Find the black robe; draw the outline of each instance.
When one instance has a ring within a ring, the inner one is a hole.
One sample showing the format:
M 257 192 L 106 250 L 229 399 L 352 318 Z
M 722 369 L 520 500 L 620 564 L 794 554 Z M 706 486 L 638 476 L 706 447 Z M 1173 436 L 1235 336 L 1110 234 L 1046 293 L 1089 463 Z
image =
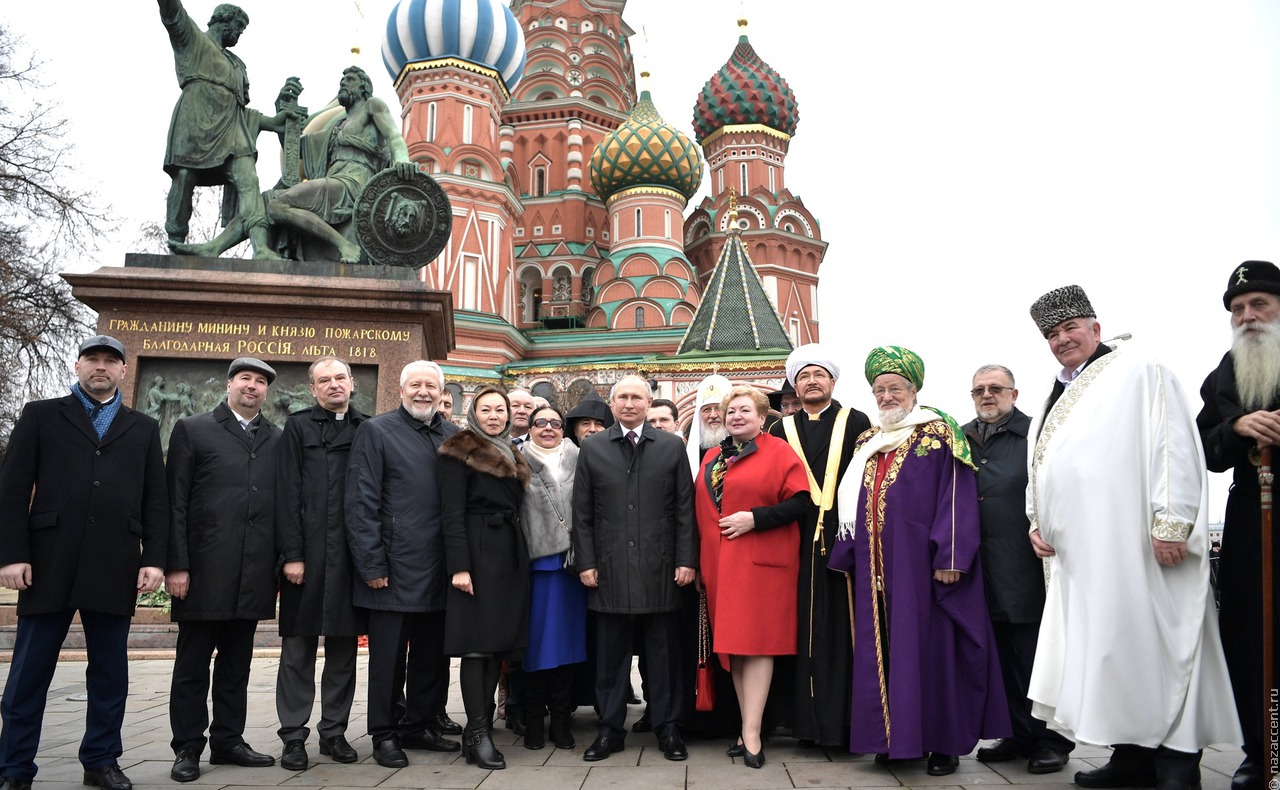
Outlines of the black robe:
M 799 618 L 790 715 L 783 700 L 778 715 L 791 721 L 793 738 L 846 748 L 849 742 L 849 711 L 852 644 L 849 603 L 851 591 L 845 574 L 827 569 L 828 557 L 839 528 L 838 508 L 834 503 L 822 526 L 823 538 L 814 543 L 818 508 L 808 499 L 805 517 L 801 523 L 799 552 L 801 561 L 798 585 Z M 840 404 L 834 400 L 815 422 L 803 411 L 796 413 L 797 431 L 804 454 L 802 458 L 821 487 L 823 483 L 834 425 Z M 871 427 L 868 416 L 852 408 L 845 427 L 845 438 L 840 456 L 837 484 L 851 461 L 857 436 Z M 775 690 L 784 684 L 789 662 L 779 661 L 781 670 Z M 775 437 L 787 440 L 781 420 L 770 431 Z M 779 702 L 776 694 L 771 694 L 771 702 Z
M 1204 405 L 1197 419 L 1209 470 L 1216 472 L 1235 471 L 1227 504 L 1218 575 L 1220 599 L 1219 619 L 1222 642 L 1245 739 L 1245 753 L 1261 761 L 1266 755 L 1262 730 L 1262 647 L 1260 639 L 1262 618 L 1261 593 L 1261 525 L 1260 492 L 1256 467 L 1249 458 L 1255 441 L 1234 434 L 1234 421 L 1245 414 L 1236 387 L 1233 360 L 1229 352 L 1224 356 L 1218 368 L 1209 374 L 1200 390 Z M 1280 541 L 1273 541 L 1272 567 L 1280 567 Z M 1273 592 L 1273 615 L 1280 614 L 1280 600 Z M 1280 409 L 1280 399 L 1267 404 L 1266 410 Z M 1280 634 L 1280 618 L 1273 623 L 1273 633 Z M 1274 677 L 1280 678 L 1280 661 L 1276 662 Z M 1280 463 L 1280 453 L 1277 457 L 1272 463 Z

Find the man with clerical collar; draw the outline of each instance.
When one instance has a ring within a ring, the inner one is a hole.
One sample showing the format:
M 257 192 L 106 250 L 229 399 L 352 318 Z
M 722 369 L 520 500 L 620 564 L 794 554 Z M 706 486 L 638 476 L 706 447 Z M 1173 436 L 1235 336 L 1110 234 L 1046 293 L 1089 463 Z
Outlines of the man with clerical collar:
M 852 659 L 848 583 L 841 575 L 827 572 L 828 555 L 838 532 L 839 520 L 836 491 L 852 457 L 856 438 L 871 426 L 867 415 L 856 409 L 843 407 L 831 396 L 841 370 L 829 350 L 816 342 L 793 349 L 786 362 L 786 377 L 801 399 L 801 410 L 775 424 L 770 430 L 773 435 L 789 442 L 809 472 L 810 502 L 805 520 L 801 522 L 801 560 L 798 597 L 799 618 L 798 643 L 790 712 L 784 695 L 776 709 L 778 717 L 791 722 L 793 737 L 808 745 L 847 746 L 849 733 L 849 667 Z M 789 662 L 778 662 L 779 688 L 783 687 Z
M 1027 694 L 1045 595 L 1043 564 L 1034 551 L 1027 536 L 1029 524 L 1026 514 L 1027 438 L 1031 418 L 1015 406 L 1018 396 L 1013 373 L 1006 367 L 994 364 L 981 366 L 973 376 L 971 393 L 977 417 L 963 427 L 975 463 L 981 528 L 981 552 L 984 588 L 999 657 L 1013 735 L 977 752 L 977 760 L 988 763 L 1027 759 L 1027 771 L 1036 774 L 1053 773 L 1062 770 L 1075 744 L 1032 716 Z
M 1209 582 L 1206 476 L 1198 434 L 1183 391 L 1172 372 L 1132 343 L 1103 354 L 1096 314 L 1083 289 L 1073 284 L 1047 293 L 1032 305 L 1031 315 L 1062 370 L 1045 410 L 1028 433 L 1033 440 L 1027 501 L 1031 540 L 1038 556 L 1050 558 L 1048 587 L 1029 691 L 1033 715 L 1078 743 L 1116 746 L 1108 764 L 1074 774 L 1080 787 L 1156 786 L 1162 790 L 1193 790 L 1200 787 L 1200 751 L 1210 743 L 1240 743 L 1239 724 L 1227 701 L 1231 694 Z
M 878 406 L 881 427 L 859 435 L 850 469 L 837 494 L 841 525 L 828 567 L 848 573 L 853 587 L 854 621 L 850 751 L 877 754 L 877 763 L 928 756 L 927 773 L 934 777 L 955 773 L 959 756 L 971 752 L 979 739 L 1009 735 L 1008 712 L 985 599 L 978 549 L 981 535 L 974 467 L 968 444 L 956 420 L 936 408 L 918 405 L 917 392 L 924 384 L 924 363 L 916 353 L 896 345 L 873 348 L 865 362 L 865 375 Z
M 169 514 L 158 421 L 123 405 L 120 385 L 127 371 L 124 345 L 111 336 L 95 335 L 82 342 L 74 367 L 77 381 L 65 397 L 29 402 L 14 427 L 0 470 L 0 586 L 17 591 L 17 624 L 12 658 L 0 708 L 0 789 L 29 790 L 33 781 L 47 694 L 72 617 L 79 611 L 88 656 L 86 723 L 78 754 L 85 784 L 120 790 L 133 787 L 118 765 L 128 686 L 127 636 L 138 593 L 156 591 L 163 578 Z
M 233 360 L 227 372 L 226 399 L 211 412 L 178 420 L 171 434 L 167 467 L 172 516 L 165 587 L 173 597 L 172 618 L 179 626 L 169 705 L 173 749 L 176 757 L 170 776 L 176 781 L 191 782 L 200 776 L 200 757 L 207 741 L 211 747 L 210 763 L 249 766 L 273 765 L 274 757 L 254 751 L 243 739 L 247 713 L 247 690 L 257 622 L 276 617 L 275 483 L 277 451 L 282 430 L 260 413 L 277 373 L 262 360 L 244 357 Z M 209 720 L 210 662 L 215 653 L 213 677 L 213 720 Z
M 1200 391 L 1204 405 L 1197 419 L 1209 470 L 1217 472 L 1233 471 L 1233 482 L 1227 502 L 1219 572 L 1221 635 L 1243 733 L 1245 758 L 1233 777 L 1232 790 L 1251 790 L 1263 788 L 1264 761 L 1270 758 L 1270 733 L 1263 732 L 1263 703 L 1271 698 L 1263 687 L 1263 655 L 1259 641 L 1263 615 L 1262 562 L 1275 566 L 1280 553 L 1280 541 L 1274 542 L 1272 557 L 1262 559 L 1260 489 L 1258 477 L 1259 449 L 1280 445 L 1280 269 L 1268 261 L 1246 261 L 1231 272 L 1222 303 L 1230 311 L 1233 336 L 1231 349 L 1207 377 Z M 1274 587 L 1269 594 L 1276 600 Z
M 278 622 L 282 639 L 276 691 L 279 735 L 284 745 L 280 764 L 285 770 L 300 771 L 309 767 L 305 743 L 309 734 L 308 723 L 315 700 L 315 673 L 319 637 L 324 636 L 324 668 L 321 679 L 321 715 L 318 727 L 320 753 L 342 763 L 356 762 L 358 755 L 345 738 L 356 685 L 357 638 L 367 630 L 363 613 L 352 605 L 352 565 L 346 536 L 343 501 L 348 458 L 355 431 L 368 417 L 350 405 L 355 383 L 347 363 L 331 356 L 313 361 L 308 373 L 315 406 L 291 415 L 285 422 L 278 463 L 276 524 L 277 548 L 282 565 Z

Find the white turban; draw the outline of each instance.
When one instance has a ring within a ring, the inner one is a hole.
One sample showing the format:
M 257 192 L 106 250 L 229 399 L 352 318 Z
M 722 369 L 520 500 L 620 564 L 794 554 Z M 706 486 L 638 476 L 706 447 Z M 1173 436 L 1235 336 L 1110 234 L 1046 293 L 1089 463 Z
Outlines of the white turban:
M 711 403 L 720 404 L 725 396 L 729 393 L 733 385 L 727 378 L 721 375 L 712 375 L 707 377 L 699 384 L 694 405 L 694 411 L 687 447 L 688 456 L 695 482 L 701 466 L 702 456 L 703 423 L 701 417 L 701 410 L 704 405 Z
M 812 365 L 817 365 L 827 370 L 833 379 L 838 379 L 840 375 L 839 367 L 825 348 L 820 343 L 810 343 L 795 348 L 788 356 L 785 370 L 787 379 L 794 388 L 796 376 L 803 368 Z

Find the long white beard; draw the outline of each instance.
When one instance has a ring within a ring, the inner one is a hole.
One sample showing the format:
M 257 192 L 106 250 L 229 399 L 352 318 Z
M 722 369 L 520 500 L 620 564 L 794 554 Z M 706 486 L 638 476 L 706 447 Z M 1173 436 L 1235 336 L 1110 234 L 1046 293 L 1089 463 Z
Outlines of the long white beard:
M 911 409 L 896 406 L 884 409 L 880 409 L 879 416 L 881 426 L 885 428 L 890 428 L 901 422 L 907 415 Z
M 1274 403 L 1280 393 L 1280 323 L 1251 322 L 1234 328 L 1232 350 L 1237 390 L 1244 408 L 1251 411 L 1264 408 Z M 1258 331 L 1245 332 L 1250 329 Z
M 703 428 L 701 446 L 703 450 L 709 449 L 720 445 L 728 435 L 727 427 L 723 426 L 715 429 Z

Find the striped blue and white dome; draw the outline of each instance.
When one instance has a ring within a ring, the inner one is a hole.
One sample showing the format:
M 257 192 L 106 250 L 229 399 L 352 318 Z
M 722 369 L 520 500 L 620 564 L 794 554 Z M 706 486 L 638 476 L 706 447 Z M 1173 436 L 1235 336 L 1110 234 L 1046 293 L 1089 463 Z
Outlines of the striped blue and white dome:
M 498 0 L 399 0 L 388 17 L 382 50 L 383 61 L 393 80 L 398 79 L 406 64 L 450 57 L 460 58 L 489 68 L 500 74 L 508 91 L 512 90 L 522 75 L 526 62 L 526 49 L 523 31 L 510 10 Z

